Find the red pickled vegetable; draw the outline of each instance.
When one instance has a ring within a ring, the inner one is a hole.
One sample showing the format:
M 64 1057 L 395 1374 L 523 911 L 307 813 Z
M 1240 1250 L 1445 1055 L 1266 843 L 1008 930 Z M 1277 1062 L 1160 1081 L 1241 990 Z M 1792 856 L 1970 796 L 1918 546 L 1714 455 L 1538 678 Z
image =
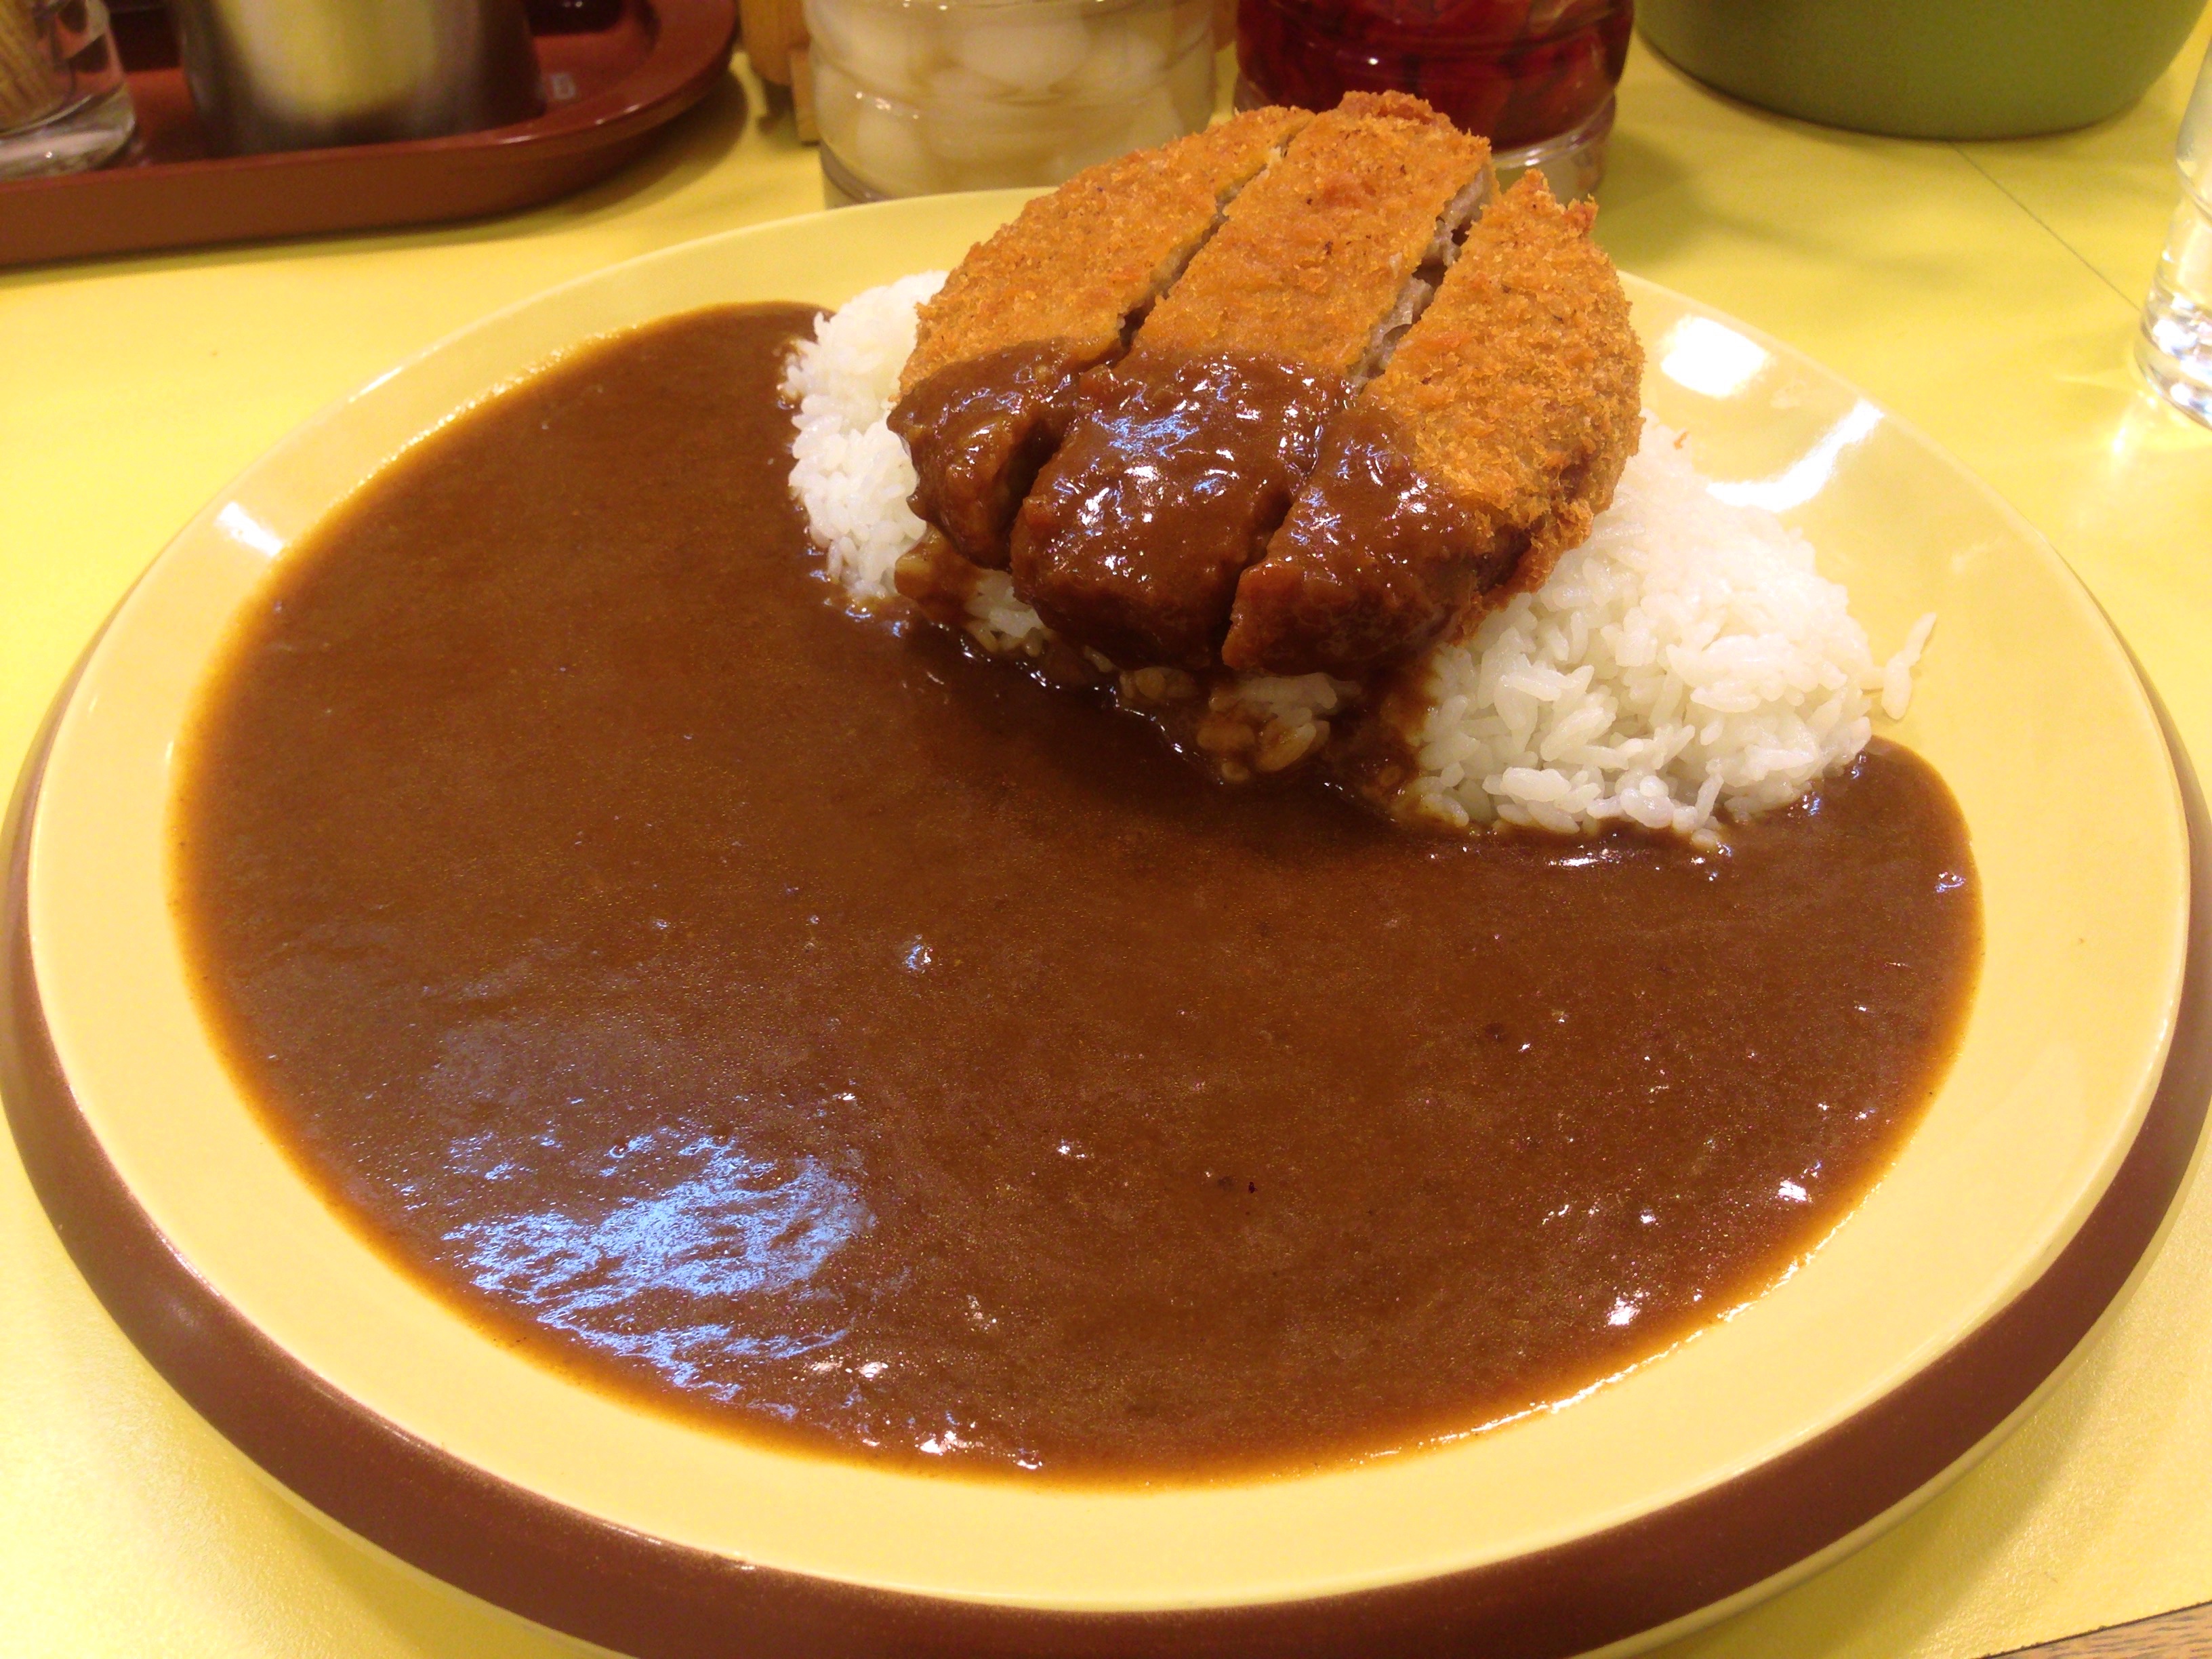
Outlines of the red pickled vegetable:
M 1533 145 L 1573 131 L 1598 112 L 1620 78 L 1632 20 L 1632 0 L 1239 0 L 1238 49 L 1242 74 L 1261 100 L 1327 110 L 1350 90 L 1412 91 L 1503 150 Z

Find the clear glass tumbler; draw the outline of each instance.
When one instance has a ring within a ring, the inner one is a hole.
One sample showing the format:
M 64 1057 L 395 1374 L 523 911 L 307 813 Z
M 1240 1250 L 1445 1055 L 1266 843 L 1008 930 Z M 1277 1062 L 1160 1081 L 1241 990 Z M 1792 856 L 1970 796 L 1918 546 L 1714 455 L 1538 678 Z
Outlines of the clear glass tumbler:
M 2144 312 L 2136 351 L 2138 363 L 2151 386 L 2179 410 L 2212 426 L 2212 52 L 2207 52 L 2185 116 L 2176 151 L 2183 191 Z
M 100 0 L 0 0 L 0 179 L 63 173 L 99 166 L 116 155 L 129 142 L 136 127 L 130 93 L 110 35 L 108 15 Z

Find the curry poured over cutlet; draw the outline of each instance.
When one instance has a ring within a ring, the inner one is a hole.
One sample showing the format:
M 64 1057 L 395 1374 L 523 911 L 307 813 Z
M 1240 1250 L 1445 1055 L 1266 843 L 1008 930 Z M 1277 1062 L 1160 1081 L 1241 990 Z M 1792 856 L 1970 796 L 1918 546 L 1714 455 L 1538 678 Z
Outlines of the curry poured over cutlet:
M 1267 107 L 1153 150 L 1136 152 L 1090 169 L 1026 206 L 1013 221 L 971 251 L 918 317 L 916 343 L 902 374 L 902 401 L 890 417 L 918 468 L 917 511 L 946 534 L 963 557 L 983 566 L 1004 565 L 1007 526 L 1041 463 L 1058 443 L 1077 374 L 1120 354 L 1132 325 L 1176 279 L 1219 223 L 1224 204 L 1270 165 L 1310 118 L 1303 111 Z
M 1372 680 L 1476 617 L 1504 593 L 1540 582 L 1559 556 L 1585 538 L 1638 441 L 1641 357 L 1617 276 L 1589 237 L 1593 208 L 1560 206 L 1533 173 L 1461 235 L 1470 205 L 1488 190 L 1487 149 L 1415 98 L 1360 94 L 1307 124 L 1244 189 L 1150 304 L 1124 356 L 1094 320 L 1088 373 L 1074 375 L 1064 337 L 1034 331 L 1012 313 L 990 324 L 991 351 L 939 368 L 941 348 L 917 349 L 892 425 L 908 442 L 921 479 L 912 505 L 941 534 L 911 568 L 925 586 L 957 586 L 969 564 L 1009 568 L 1014 590 L 1060 636 L 1121 666 Z M 945 293 L 968 296 L 1006 256 L 994 239 L 953 275 Z M 1073 191 L 1067 211 L 1098 210 L 1103 179 Z M 1048 217 L 1041 214 L 1022 257 L 1036 258 Z M 1085 246 L 1073 238 L 1057 257 L 1080 264 Z M 945 325 L 926 314 L 925 340 Z
M 1073 421 L 1015 518 L 1009 562 L 1016 589 L 1054 628 L 1119 659 L 1204 669 L 1217 661 L 1240 572 L 1261 554 L 1318 458 L 1322 430 L 1352 394 L 1353 374 L 1397 313 L 1408 284 L 1490 180 L 1487 147 L 1411 97 L 1358 94 L 1310 122 L 1278 163 L 1237 196 L 1219 229 L 1143 324 L 1127 356 L 1079 381 Z
M 1243 672 L 1362 676 L 1410 654 L 1467 615 L 1478 599 L 1540 585 L 1561 555 L 1585 540 L 1639 441 L 1641 349 L 1612 264 L 1589 239 L 1594 206 L 1557 204 L 1540 174 L 1530 173 L 1482 216 L 1420 320 L 1330 432 L 1322 461 L 1261 560 L 1242 574 L 1223 661 Z

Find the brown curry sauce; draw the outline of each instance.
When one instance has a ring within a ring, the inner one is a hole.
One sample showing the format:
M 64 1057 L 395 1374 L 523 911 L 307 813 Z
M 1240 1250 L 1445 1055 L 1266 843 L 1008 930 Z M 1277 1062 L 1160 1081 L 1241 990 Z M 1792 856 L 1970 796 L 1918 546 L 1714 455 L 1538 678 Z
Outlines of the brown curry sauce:
M 1465 1432 L 1561 1397 L 1658 1352 L 1768 1285 L 1842 1218 L 1886 1165 L 1941 1080 L 1979 963 L 1979 903 L 1963 823 L 1940 779 L 1909 751 L 1882 743 L 1803 805 L 1733 830 L 1725 853 L 1638 834 L 1444 841 L 1397 830 L 1317 787 L 1224 788 L 1100 699 L 1042 685 L 930 624 L 854 617 L 820 574 L 787 490 L 788 416 L 775 398 L 781 352 L 811 313 L 791 306 L 699 312 L 583 349 L 438 432 L 374 479 L 280 565 L 202 705 L 176 800 L 178 914 L 208 1015 L 242 1085 L 331 1201 L 441 1294 L 552 1364 L 745 1432 L 847 1455 L 1116 1481 L 1296 1468 Z

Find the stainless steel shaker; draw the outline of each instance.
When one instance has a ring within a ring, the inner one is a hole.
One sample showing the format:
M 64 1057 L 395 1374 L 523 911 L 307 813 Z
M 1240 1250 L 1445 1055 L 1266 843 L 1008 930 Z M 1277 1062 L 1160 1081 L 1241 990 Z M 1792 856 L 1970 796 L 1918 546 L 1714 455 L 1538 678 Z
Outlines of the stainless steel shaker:
M 211 147 L 228 155 L 438 137 L 531 118 L 543 108 L 536 58 L 521 0 L 171 0 L 185 75 Z

